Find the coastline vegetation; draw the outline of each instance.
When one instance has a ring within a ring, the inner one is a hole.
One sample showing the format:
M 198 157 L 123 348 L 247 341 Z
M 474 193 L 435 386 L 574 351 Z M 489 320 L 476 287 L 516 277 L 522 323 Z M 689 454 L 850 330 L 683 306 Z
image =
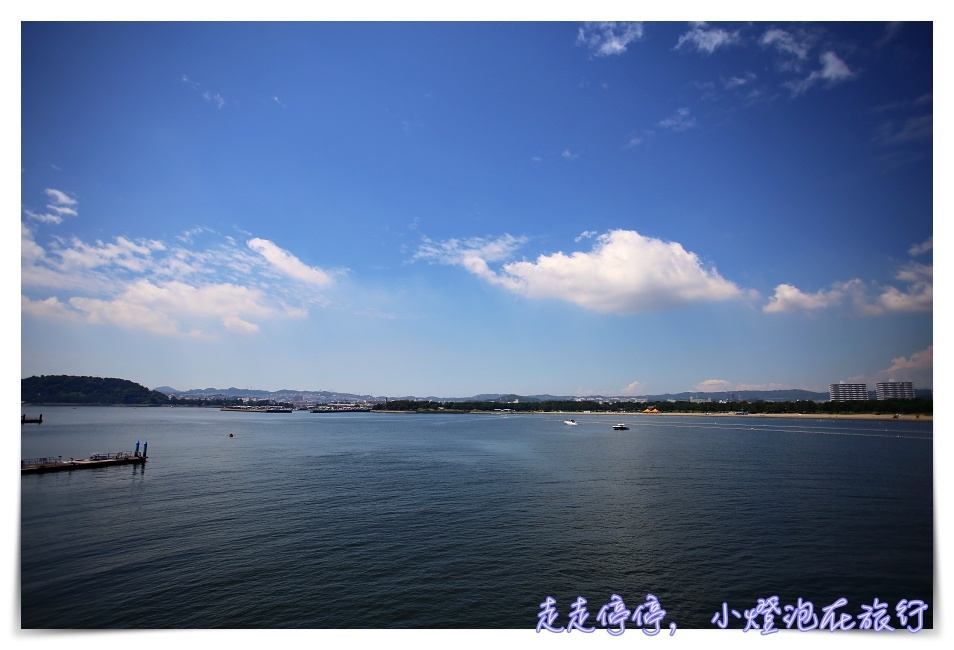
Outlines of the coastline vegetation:
M 143 405 L 156 406 L 169 403 L 168 397 L 164 394 L 128 380 L 113 378 L 104 378 L 85 376 L 50 375 L 37 376 L 21 379 L 21 401 L 29 403 L 59 404 L 118 405 Z
M 373 406 L 376 411 L 395 411 L 425 413 L 460 413 L 505 411 L 519 413 L 552 412 L 579 413 L 641 413 L 655 409 L 659 414 L 674 413 L 725 414 L 744 412 L 748 414 L 859 415 L 863 414 L 880 415 L 900 414 L 905 415 L 933 415 L 933 399 L 917 398 L 912 400 L 874 400 L 839 402 L 796 401 L 792 402 L 744 401 L 715 402 L 665 401 L 652 403 L 561 400 L 507 403 L 496 401 L 432 401 L 396 400 Z

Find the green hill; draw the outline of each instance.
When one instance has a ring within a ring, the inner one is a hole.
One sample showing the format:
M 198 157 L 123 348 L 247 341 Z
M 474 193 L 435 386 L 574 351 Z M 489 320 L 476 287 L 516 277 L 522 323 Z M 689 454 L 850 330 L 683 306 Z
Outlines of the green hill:
M 124 379 L 91 377 L 85 376 L 52 375 L 48 376 L 35 376 L 21 379 L 21 401 L 29 403 L 106 405 L 154 405 L 167 404 L 169 400 L 167 396 L 159 392 L 151 390 L 139 384 Z

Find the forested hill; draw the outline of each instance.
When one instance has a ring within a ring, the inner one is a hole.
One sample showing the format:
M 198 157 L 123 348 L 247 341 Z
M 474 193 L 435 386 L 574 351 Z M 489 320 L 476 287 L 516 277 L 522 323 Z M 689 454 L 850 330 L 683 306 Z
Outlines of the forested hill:
M 58 376 L 35 376 L 21 379 L 21 401 L 30 403 L 120 405 L 156 405 L 169 403 L 168 396 L 128 380 L 114 378 L 56 375 Z

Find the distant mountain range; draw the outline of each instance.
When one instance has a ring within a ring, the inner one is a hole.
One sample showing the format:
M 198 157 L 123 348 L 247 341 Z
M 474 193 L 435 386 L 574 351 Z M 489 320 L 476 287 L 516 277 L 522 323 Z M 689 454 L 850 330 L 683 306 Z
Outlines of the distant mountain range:
M 467 401 L 535 402 L 579 399 L 595 401 L 605 400 L 622 401 L 637 400 L 650 402 L 671 400 L 678 401 L 688 401 L 692 399 L 703 399 L 752 402 L 759 401 L 785 402 L 792 401 L 806 401 L 824 402 L 829 400 L 828 392 L 816 392 L 798 389 L 784 390 L 755 390 L 708 392 L 688 392 L 624 396 L 593 395 L 589 396 L 558 396 L 546 394 L 527 395 L 488 393 L 465 397 L 409 396 L 388 396 L 387 399 L 425 400 L 446 402 Z M 167 386 L 160 386 L 153 390 L 166 394 L 188 399 L 197 399 L 214 397 L 247 398 L 260 400 L 316 402 L 353 401 L 382 401 L 385 397 L 366 394 L 356 394 L 331 391 L 315 391 L 284 389 L 276 391 L 269 391 L 246 388 L 212 388 L 180 390 Z M 919 397 L 932 397 L 932 390 L 918 389 L 915 394 Z M 869 391 L 871 399 L 875 399 L 875 391 Z
M 487 393 L 467 397 L 407 396 L 377 396 L 329 391 L 314 391 L 286 389 L 275 391 L 231 387 L 178 390 L 169 386 L 161 386 L 151 390 L 124 379 L 68 376 L 60 375 L 23 378 L 21 382 L 21 401 L 35 403 L 142 404 L 159 405 L 167 402 L 166 396 L 175 395 L 178 399 L 221 400 L 250 399 L 305 404 L 317 404 L 335 402 L 380 402 L 395 400 L 415 400 L 439 402 L 477 402 L 498 401 L 502 403 L 528 403 L 551 401 L 633 402 L 653 402 L 702 400 L 736 402 L 790 402 L 801 401 L 828 402 L 828 393 L 794 389 L 790 390 L 668 393 L 638 396 L 558 396 L 547 394 L 527 395 Z M 916 397 L 933 398 L 932 389 L 915 389 Z M 869 399 L 875 399 L 875 391 L 869 391 Z

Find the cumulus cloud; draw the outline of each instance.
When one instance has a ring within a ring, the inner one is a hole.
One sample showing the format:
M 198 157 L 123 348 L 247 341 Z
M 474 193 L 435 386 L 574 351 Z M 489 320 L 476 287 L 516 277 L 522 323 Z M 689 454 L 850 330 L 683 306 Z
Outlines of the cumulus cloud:
M 901 267 L 895 275 L 895 279 L 904 284 L 901 289 L 894 286 L 887 286 L 880 293 L 875 304 L 871 309 L 872 313 L 929 311 L 933 310 L 933 265 L 916 263 L 910 263 Z
M 619 395 L 628 396 L 634 396 L 646 392 L 645 388 L 648 384 L 646 382 L 635 380 L 618 392 Z
M 831 288 L 807 293 L 790 284 L 781 284 L 776 287 L 775 293 L 763 310 L 768 313 L 777 313 L 801 310 L 812 310 L 848 306 L 858 315 L 875 316 L 892 312 L 927 312 L 933 310 L 933 264 L 912 261 L 899 266 L 893 276 L 897 284 L 869 286 L 859 279 L 832 283 Z M 908 252 L 913 256 L 923 255 L 933 249 L 933 237 L 920 244 L 912 246 Z
M 718 48 L 739 42 L 739 32 L 729 32 L 724 29 L 710 26 L 704 22 L 693 24 L 692 29 L 680 36 L 674 49 L 690 49 L 707 54 L 711 54 Z
M 933 372 L 933 346 L 929 346 L 923 350 L 916 352 L 909 357 L 900 357 L 893 359 L 890 367 L 880 372 L 891 377 L 897 376 L 900 381 L 905 374 L 916 373 Z
M 508 235 L 497 240 L 480 240 L 481 246 L 461 247 L 457 240 L 442 244 L 426 241 L 415 257 L 458 265 L 488 282 L 529 299 L 554 299 L 569 302 L 589 310 L 606 313 L 629 314 L 676 308 L 698 302 L 740 299 L 744 294 L 740 288 L 721 277 L 714 268 L 706 268 L 696 254 L 686 251 L 680 244 L 643 236 L 632 230 L 615 230 L 598 237 L 590 251 L 541 255 L 534 261 L 505 262 L 498 271 L 490 267 L 490 262 L 501 261 L 514 252 L 522 241 Z M 494 256 L 484 254 L 488 249 Z
M 837 306 L 843 304 L 847 295 L 862 288 L 863 284 L 859 279 L 836 283 L 829 290 L 822 290 L 812 293 L 806 293 L 791 284 L 781 284 L 776 287 L 775 293 L 763 310 L 768 313 L 776 313 L 800 310 L 814 310 Z
M 883 381 L 911 381 L 915 388 L 933 388 L 933 346 L 929 346 L 922 350 L 915 352 L 908 357 L 903 356 L 892 359 L 889 367 L 875 373 L 869 378 L 861 378 L 867 381 L 876 383 Z
M 37 241 L 38 233 L 21 221 L 21 310 L 23 315 L 132 329 L 162 336 L 215 337 L 224 332 L 255 334 L 265 320 L 303 318 L 311 306 L 328 304 L 324 291 L 333 287 L 338 271 L 330 272 L 303 264 L 299 258 L 266 239 L 250 238 L 245 245 L 206 229 L 195 229 L 169 242 L 119 236 L 110 241 L 87 242 L 77 238 L 51 238 L 41 246 Z
M 629 44 L 642 38 L 644 30 L 642 22 L 588 22 L 579 28 L 578 32 L 577 43 L 586 45 L 595 56 L 604 56 L 619 55 L 625 52 Z
M 720 379 L 707 379 L 695 385 L 695 390 L 701 392 L 722 392 L 730 389 L 731 384 L 728 380 Z

